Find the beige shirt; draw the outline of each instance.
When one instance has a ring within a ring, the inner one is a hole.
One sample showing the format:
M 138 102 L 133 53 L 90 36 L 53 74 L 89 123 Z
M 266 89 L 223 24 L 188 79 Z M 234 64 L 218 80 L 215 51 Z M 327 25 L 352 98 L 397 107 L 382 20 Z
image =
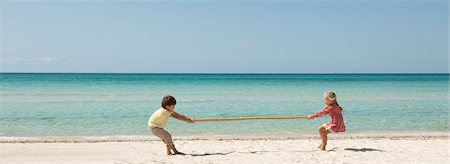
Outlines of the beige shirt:
M 153 128 L 157 127 L 159 128 L 163 128 L 167 125 L 168 119 L 173 112 L 171 112 L 161 107 L 153 113 L 150 117 L 148 122 L 148 126 Z

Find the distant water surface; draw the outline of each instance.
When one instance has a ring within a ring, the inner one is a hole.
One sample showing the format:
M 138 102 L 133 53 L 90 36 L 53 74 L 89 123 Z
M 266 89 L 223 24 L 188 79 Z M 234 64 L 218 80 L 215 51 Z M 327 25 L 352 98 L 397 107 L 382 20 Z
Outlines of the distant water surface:
M 344 109 L 344 117 L 348 133 L 398 133 L 449 132 L 449 74 L 443 74 L 63 74 L 19 73 L 0 73 L 0 136 L 99 136 L 122 135 L 150 135 L 147 126 L 148 117 L 160 106 L 161 97 L 168 94 L 175 96 L 177 100 L 176 112 L 196 118 L 309 115 L 325 107 L 322 97 L 324 91 L 332 90 L 337 93 L 339 103 Z M 188 124 L 174 119 L 170 120 L 167 130 L 176 135 L 254 135 L 315 134 L 317 126 L 330 120 L 329 115 L 322 118 L 313 120 L 219 122 Z

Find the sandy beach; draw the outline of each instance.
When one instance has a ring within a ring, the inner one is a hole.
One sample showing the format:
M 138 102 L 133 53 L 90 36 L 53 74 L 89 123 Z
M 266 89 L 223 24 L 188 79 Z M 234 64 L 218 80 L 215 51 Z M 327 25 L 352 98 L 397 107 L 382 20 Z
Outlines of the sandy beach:
M 53 138 L 1 138 L 0 150 L 1 163 L 448 163 L 450 159 L 449 151 L 450 147 L 448 135 L 385 135 L 331 136 L 328 144 L 327 151 L 320 151 L 317 147 L 319 143 L 319 138 L 314 136 L 287 137 L 275 136 L 268 136 L 226 137 L 222 136 L 196 137 L 175 137 L 175 143 L 178 149 L 188 155 L 181 156 L 165 156 L 163 143 L 155 138 L 149 137 L 121 137 L 61 138 L 57 139 Z

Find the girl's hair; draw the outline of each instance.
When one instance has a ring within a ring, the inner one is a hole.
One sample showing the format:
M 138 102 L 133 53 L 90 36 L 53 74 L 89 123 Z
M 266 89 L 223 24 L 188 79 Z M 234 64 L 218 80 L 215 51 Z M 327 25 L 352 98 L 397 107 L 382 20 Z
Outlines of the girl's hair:
M 339 106 L 339 105 L 337 101 L 336 95 L 335 93 L 331 91 L 328 91 L 324 93 L 324 97 L 325 97 L 330 100 L 331 100 L 339 107 L 342 112 L 343 110 L 343 108 Z
M 169 95 L 165 96 L 164 96 L 162 100 L 161 106 L 164 108 L 166 107 L 164 106 L 170 105 L 168 106 L 172 105 L 176 105 L 176 101 L 174 97 Z

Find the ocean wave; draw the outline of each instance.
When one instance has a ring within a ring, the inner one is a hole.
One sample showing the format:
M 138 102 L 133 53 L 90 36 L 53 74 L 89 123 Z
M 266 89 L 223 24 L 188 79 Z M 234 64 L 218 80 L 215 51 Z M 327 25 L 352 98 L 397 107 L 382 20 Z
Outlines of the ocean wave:
M 184 103 L 197 102 L 210 102 L 215 100 L 200 99 L 196 100 L 179 100 Z
M 153 136 L 143 135 L 121 135 L 119 136 L 55 136 L 33 137 L 16 137 L 0 136 L 0 143 L 87 143 L 110 142 L 145 142 L 160 141 L 159 139 Z M 377 133 L 353 133 L 341 134 L 335 137 L 335 139 L 378 139 L 387 139 L 396 140 L 400 139 L 411 140 L 438 139 L 449 139 L 449 132 L 420 132 L 398 133 L 379 132 Z M 315 135 L 309 134 L 275 135 L 237 135 L 216 135 L 201 135 L 179 136 L 177 140 L 189 141 L 204 140 L 212 141 L 213 140 L 225 141 L 234 140 L 269 140 L 304 139 L 318 138 Z

